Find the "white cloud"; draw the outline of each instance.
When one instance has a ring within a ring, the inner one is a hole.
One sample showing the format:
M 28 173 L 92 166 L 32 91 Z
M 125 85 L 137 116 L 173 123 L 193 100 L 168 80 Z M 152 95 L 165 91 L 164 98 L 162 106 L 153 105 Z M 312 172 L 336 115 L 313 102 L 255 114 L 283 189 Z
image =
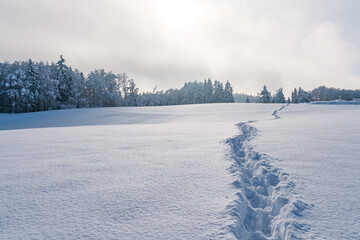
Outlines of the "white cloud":
M 359 88 L 359 72 L 356 67 L 359 62 L 359 50 L 356 45 L 359 34 L 348 34 L 352 22 L 344 14 L 348 9 L 351 14 L 356 15 L 354 8 L 359 4 L 336 0 L 332 1 L 319 0 L 293 1 L 277 0 L 271 1 L 249 0 L 240 1 L 200 0 L 136 0 L 132 1 L 106 0 L 102 1 L 88 0 L 71 1 L 67 0 L 0 0 L 0 27 L 2 34 L 0 41 L 0 60 L 34 59 L 55 61 L 60 54 L 64 55 L 70 64 L 86 72 L 96 68 L 103 68 L 117 72 L 125 71 L 134 78 L 142 90 L 148 90 L 157 84 L 161 88 L 180 87 L 185 81 L 200 80 L 210 77 L 214 79 L 231 81 L 236 91 L 256 93 L 266 83 L 271 90 L 283 86 L 288 93 L 294 87 L 299 86 L 309 89 L 322 85 L 353 88 Z

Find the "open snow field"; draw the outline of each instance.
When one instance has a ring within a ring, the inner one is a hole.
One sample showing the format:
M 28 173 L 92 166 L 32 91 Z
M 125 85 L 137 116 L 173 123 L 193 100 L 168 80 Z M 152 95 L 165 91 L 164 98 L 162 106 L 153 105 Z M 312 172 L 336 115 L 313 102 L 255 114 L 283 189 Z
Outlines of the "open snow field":
M 239 132 L 234 124 L 250 119 L 270 119 L 272 111 L 278 107 L 273 105 L 214 104 L 207 105 L 172 106 L 166 107 L 78 109 L 0 116 L 0 145 L 1 149 L 0 164 L 0 239 L 80 239 L 84 238 L 97 239 L 178 239 L 233 238 L 230 228 L 236 220 L 227 209 L 236 191 L 232 184 L 234 180 L 228 169 L 231 164 L 226 153 L 230 150 L 225 140 Z
M 0 116 L 0 239 L 293 239 L 297 238 L 334 239 L 359 239 L 360 219 L 360 162 L 358 158 L 360 151 L 360 106 L 322 105 L 291 105 L 271 115 L 283 105 L 269 104 L 208 104 L 196 105 L 135 108 L 110 108 L 65 110 Z
M 310 225 L 311 229 L 308 234 L 304 234 L 305 238 L 326 239 L 360 239 L 360 105 L 326 105 L 301 104 L 297 105 L 291 105 L 279 112 L 280 119 L 273 121 L 260 121 L 253 125 L 259 130 L 258 137 L 251 143 L 256 145 L 256 151 L 263 152 L 274 158 L 272 162 L 274 166 L 279 167 L 289 174 L 296 184 L 296 192 L 305 199 L 307 203 L 315 205 L 302 217 L 302 221 Z

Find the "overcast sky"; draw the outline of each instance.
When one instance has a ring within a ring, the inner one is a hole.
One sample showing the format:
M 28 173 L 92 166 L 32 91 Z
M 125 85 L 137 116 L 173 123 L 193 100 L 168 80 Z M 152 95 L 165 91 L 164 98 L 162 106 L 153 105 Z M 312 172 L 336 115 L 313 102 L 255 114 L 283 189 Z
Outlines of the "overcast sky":
M 150 90 L 157 84 L 159 89 L 178 88 L 188 81 L 203 80 L 209 77 L 214 80 L 230 81 L 237 92 L 257 93 L 265 83 L 271 91 L 283 86 L 286 93 L 299 86 L 309 90 L 321 85 L 343 88 L 360 88 L 360 1 L 355 0 L 191 0 L 22 0 L 0 0 L 0 61 L 26 60 L 30 58 L 37 60 L 57 61 L 61 53 L 71 66 L 87 73 L 91 70 L 100 68 L 117 73 L 126 72 L 133 78 L 141 90 Z

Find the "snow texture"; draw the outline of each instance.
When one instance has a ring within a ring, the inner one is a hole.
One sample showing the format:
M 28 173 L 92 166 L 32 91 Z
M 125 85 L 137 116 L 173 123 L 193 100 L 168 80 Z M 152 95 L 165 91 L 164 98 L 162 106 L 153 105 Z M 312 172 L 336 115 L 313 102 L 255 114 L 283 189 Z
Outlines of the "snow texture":
M 267 119 L 278 105 L 244 104 L 205 104 L 198 105 L 133 108 L 117 108 L 75 109 L 11 115 L 7 114 L 0 115 L 0 215 L 0 239 L 236 239 L 232 227 L 238 221 L 229 208 L 239 190 L 232 184 L 236 179 L 229 171 L 232 163 L 228 156 L 231 147 L 225 143 L 227 137 L 237 134 L 236 123 L 254 119 Z
M 360 105 L 347 105 L 299 104 L 292 104 L 278 113 L 281 118 L 275 121 L 258 121 L 252 125 L 258 129 L 258 137 L 252 141 L 254 151 L 263 152 L 272 157 L 272 167 L 280 168 L 289 175 L 296 186 L 295 190 L 297 195 L 302 196 L 311 207 L 309 211 L 305 211 L 300 220 L 311 227 L 308 231 L 300 232 L 297 236 L 307 239 L 360 239 L 360 176 L 359 172 L 360 166 L 359 156 L 360 152 Z
M 128 108 L 108 108 L 76 109 L 20 114 L 0 114 L 0 239 L 360 239 L 360 234 L 360 193 L 359 154 L 360 110 L 358 105 L 291 104 L 287 106 L 276 104 L 205 104 L 198 105 Z

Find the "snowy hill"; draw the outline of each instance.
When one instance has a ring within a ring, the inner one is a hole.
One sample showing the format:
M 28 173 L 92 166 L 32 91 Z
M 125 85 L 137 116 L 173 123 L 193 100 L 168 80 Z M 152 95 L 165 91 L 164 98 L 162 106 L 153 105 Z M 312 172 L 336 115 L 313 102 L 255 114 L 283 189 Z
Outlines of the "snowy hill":
M 283 108 L 277 104 L 206 104 L 196 105 L 137 108 L 110 108 L 76 109 L 12 115 L 0 114 L 0 239 L 259 239 L 326 238 L 339 226 L 344 238 L 359 237 L 357 197 L 360 192 L 356 171 L 360 166 L 355 160 L 359 153 L 359 115 L 358 106 L 292 105 Z M 332 209 L 337 203 L 340 207 Z

